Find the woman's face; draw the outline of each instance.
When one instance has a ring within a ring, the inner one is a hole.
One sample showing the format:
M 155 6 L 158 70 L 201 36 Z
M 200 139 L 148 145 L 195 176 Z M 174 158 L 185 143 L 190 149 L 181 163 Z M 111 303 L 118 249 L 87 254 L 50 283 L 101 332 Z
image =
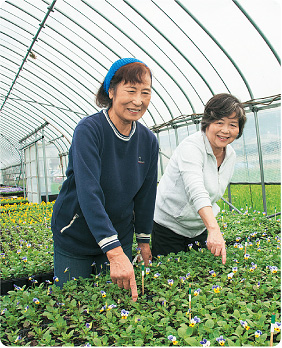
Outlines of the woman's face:
M 206 132 L 207 137 L 211 145 L 214 152 L 224 148 L 235 140 L 239 133 L 239 121 L 237 117 L 235 112 L 228 117 L 225 117 L 212 123 L 207 127 Z
M 117 85 L 115 93 L 113 89 L 109 89 L 109 96 L 112 101 L 112 106 L 109 112 L 114 119 L 118 118 L 124 123 L 131 123 L 140 119 L 144 114 L 147 109 L 150 102 L 151 96 L 151 76 L 148 74 L 144 75 L 142 83 L 133 84 L 131 83 L 125 83 L 123 81 Z

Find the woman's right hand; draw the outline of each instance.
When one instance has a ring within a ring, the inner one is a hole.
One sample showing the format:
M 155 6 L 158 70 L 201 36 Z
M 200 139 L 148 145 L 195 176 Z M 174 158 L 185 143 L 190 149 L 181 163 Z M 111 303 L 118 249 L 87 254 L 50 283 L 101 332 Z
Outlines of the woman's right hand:
M 213 254 L 216 256 L 222 256 L 222 264 L 225 264 L 226 262 L 226 253 L 225 242 L 219 228 L 217 229 L 208 231 L 207 246 L 207 247 L 211 252 Z
M 198 212 L 206 227 L 208 232 L 207 244 L 207 248 L 216 256 L 222 256 L 222 264 L 226 264 L 226 253 L 225 242 L 221 233 L 220 228 L 213 214 L 212 208 L 209 206 L 205 206 L 207 207 L 200 208 Z
M 129 259 L 123 251 L 123 250 L 120 246 L 110 250 L 106 254 L 108 259 L 110 263 L 110 274 L 112 281 L 116 284 L 121 288 L 127 289 L 131 289 L 132 297 L 133 301 L 136 301 L 138 297 L 137 288 L 133 266 Z

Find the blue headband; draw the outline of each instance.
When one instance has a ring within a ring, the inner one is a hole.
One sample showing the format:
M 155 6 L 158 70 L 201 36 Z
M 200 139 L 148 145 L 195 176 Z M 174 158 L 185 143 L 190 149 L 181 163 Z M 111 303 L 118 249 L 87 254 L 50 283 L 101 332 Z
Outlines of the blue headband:
M 122 58 L 113 63 L 106 76 L 103 84 L 104 90 L 105 90 L 107 94 L 109 94 L 108 92 L 110 85 L 112 79 L 118 69 L 125 65 L 136 62 L 139 62 L 144 64 L 143 62 L 137 59 L 133 58 Z

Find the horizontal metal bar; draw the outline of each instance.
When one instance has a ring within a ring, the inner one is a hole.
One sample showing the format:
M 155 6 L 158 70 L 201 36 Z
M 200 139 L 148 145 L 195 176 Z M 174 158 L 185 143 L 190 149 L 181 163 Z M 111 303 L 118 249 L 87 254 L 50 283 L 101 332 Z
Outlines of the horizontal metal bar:
M 49 122 L 45 121 L 45 123 L 40 126 L 34 130 L 34 131 L 30 133 L 26 136 L 20 140 L 19 141 L 20 144 L 22 142 L 31 136 L 35 134 L 49 124 Z

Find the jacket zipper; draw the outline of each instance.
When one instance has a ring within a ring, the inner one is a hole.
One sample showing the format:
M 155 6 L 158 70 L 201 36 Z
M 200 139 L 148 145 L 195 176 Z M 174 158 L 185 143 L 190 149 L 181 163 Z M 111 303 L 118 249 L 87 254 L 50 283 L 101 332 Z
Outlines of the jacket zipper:
M 79 216 L 78 214 L 75 214 L 73 218 L 68 225 L 62 228 L 60 232 L 63 233 L 67 228 L 71 227 L 71 226 L 74 222 Z

